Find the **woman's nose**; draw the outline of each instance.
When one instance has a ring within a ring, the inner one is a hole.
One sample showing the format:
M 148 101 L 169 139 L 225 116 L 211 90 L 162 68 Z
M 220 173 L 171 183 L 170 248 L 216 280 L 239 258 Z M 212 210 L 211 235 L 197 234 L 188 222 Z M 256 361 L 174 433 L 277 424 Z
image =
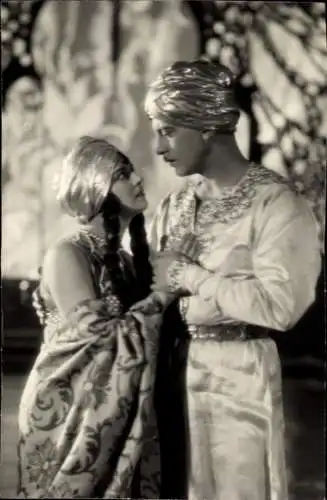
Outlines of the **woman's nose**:
M 130 179 L 133 186 L 137 186 L 139 184 L 143 182 L 142 178 L 134 172 L 133 172 Z

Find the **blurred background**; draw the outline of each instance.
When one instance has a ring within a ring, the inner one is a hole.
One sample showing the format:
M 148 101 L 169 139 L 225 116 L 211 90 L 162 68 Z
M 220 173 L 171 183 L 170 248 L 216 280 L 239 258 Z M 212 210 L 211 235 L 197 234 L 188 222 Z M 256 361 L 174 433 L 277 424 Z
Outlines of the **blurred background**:
M 2 141 L 2 250 L 1 256 L 3 329 L 2 344 L 1 494 L 14 499 L 16 483 L 16 423 L 17 407 L 22 388 L 41 341 L 41 332 L 31 305 L 31 294 L 37 283 L 39 267 L 49 243 L 73 227 L 73 220 L 62 214 L 56 204 L 53 183 L 63 157 L 77 137 L 85 133 L 106 137 L 130 156 L 138 172 L 143 175 L 150 203 L 146 216 L 149 221 L 157 203 L 172 187 L 181 182 L 153 151 L 150 125 L 143 110 L 143 101 L 148 84 L 160 71 L 177 59 L 192 59 L 201 55 L 220 60 L 238 75 L 237 96 L 242 112 L 237 134 L 238 144 L 247 157 L 290 178 L 297 186 L 314 210 L 320 232 L 322 259 L 324 252 L 327 103 L 326 87 L 327 83 L 326 13 L 324 3 L 288 2 L 226 2 L 218 0 L 69 0 L 1 1 Z M 276 338 L 282 358 L 286 420 L 287 448 L 291 500 L 315 500 L 324 498 L 325 417 L 324 394 L 325 389 L 324 274 L 323 269 L 318 283 L 316 302 L 293 330 Z

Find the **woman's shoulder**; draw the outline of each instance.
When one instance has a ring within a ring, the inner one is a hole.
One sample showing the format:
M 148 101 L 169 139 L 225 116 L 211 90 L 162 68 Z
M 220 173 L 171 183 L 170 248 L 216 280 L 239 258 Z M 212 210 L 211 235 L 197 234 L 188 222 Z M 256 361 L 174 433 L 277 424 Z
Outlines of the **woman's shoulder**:
M 83 275 L 90 270 L 90 266 L 88 259 L 87 254 L 81 245 L 77 245 L 74 237 L 70 236 L 61 238 L 52 244 L 47 250 L 44 257 L 42 267 L 40 273 L 40 289 L 43 299 L 52 304 L 52 293 L 49 291 L 54 288 L 59 281 L 63 284 L 72 282 L 79 275 Z
M 45 275 L 55 272 L 60 274 L 67 273 L 68 275 L 72 268 L 89 266 L 89 255 L 90 251 L 88 243 L 81 238 L 77 233 L 60 238 L 48 248 L 43 261 L 43 270 L 42 274 Z
M 104 241 L 100 241 L 94 236 L 86 231 L 81 230 L 73 233 L 69 233 L 65 235 L 60 238 L 47 250 L 51 253 L 55 252 L 64 253 L 70 253 L 78 255 L 82 254 L 92 258 L 93 254 L 97 259 L 103 254 L 105 245 Z

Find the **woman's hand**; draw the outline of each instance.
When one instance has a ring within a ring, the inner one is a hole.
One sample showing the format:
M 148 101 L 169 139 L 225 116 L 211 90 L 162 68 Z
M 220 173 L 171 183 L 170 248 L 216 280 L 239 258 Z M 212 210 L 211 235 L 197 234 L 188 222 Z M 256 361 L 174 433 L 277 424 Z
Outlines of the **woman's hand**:
M 142 300 L 134 304 L 130 309 L 131 312 L 140 312 L 145 315 L 152 315 L 159 314 L 163 313 L 164 309 L 164 305 L 163 304 L 155 293 L 153 293 L 149 295 L 149 296 Z

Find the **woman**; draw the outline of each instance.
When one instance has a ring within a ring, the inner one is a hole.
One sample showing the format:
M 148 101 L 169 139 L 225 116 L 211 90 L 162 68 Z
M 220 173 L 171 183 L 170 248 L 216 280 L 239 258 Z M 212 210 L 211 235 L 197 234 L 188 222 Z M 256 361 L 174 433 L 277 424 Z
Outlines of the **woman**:
M 157 334 L 161 318 L 160 309 L 155 308 L 146 315 L 129 308 L 148 295 L 151 281 L 151 269 L 142 213 L 147 204 L 140 178 L 135 173 L 130 161 L 119 151 L 104 140 L 83 136 L 65 159 L 58 188 L 58 198 L 65 210 L 79 220 L 82 228 L 72 236 L 64 238 L 49 250 L 45 258 L 39 290 L 44 320 L 44 336 L 42 346 L 23 392 L 19 410 L 19 494 L 26 498 L 114 498 L 131 497 L 154 498 L 158 497 L 159 467 L 156 428 L 152 407 L 152 398 L 157 351 Z M 127 227 L 130 231 L 133 262 L 121 248 L 121 237 Z

